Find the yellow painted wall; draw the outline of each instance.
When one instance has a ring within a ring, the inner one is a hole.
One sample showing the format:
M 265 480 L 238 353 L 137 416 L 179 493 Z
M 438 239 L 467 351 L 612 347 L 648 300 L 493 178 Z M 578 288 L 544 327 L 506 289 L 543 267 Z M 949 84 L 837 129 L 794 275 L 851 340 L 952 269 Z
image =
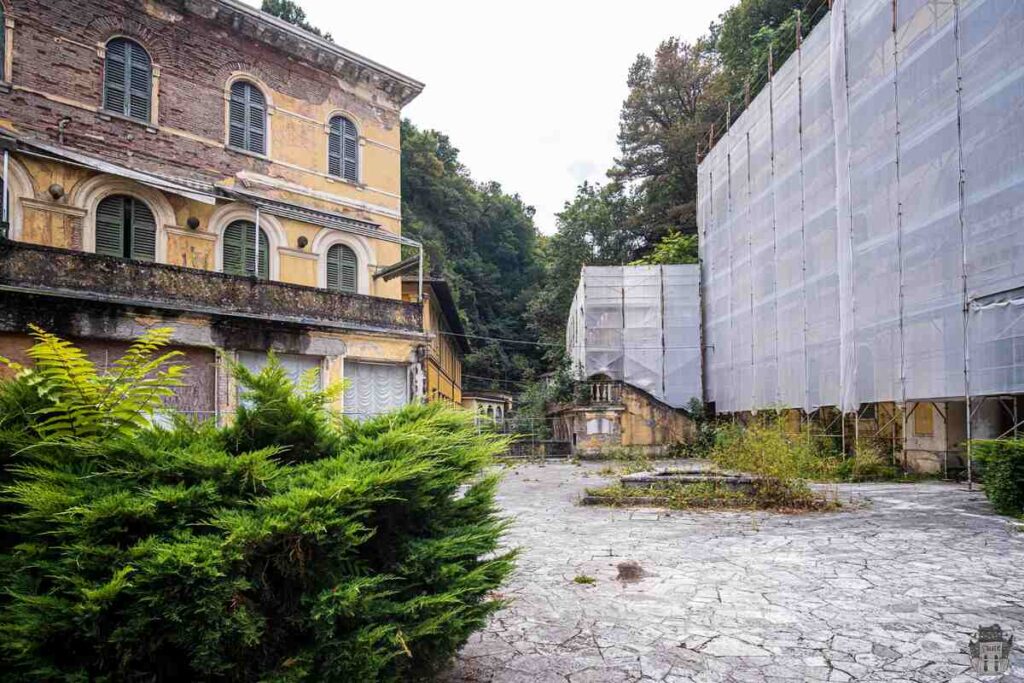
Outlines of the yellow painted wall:
M 426 400 L 442 400 L 462 404 L 462 351 L 453 338 L 444 334 L 450 330 L 432 287 L 427 282 L 424 306 L 424 331 L 432 335 L 426 367 Z M 415 301 L 418 296 L 418 282 L 402 282 L 402 296 L 405 301 Z
M 53 161 L 18 155 L 17 160 L 26 169 L 32 185 L 11 199 L 20 207 L 20 239 L 27 242 L 64 248 L 77 248 L 82 242 L 84 209 L 71 203 L 80 184 L 97 176 L 96 172 Z M 175 224 L 167 226 L 165 262 L 174 265 L 210 270 L 216 269 L 216 250 L 220 248 L 218 238 L 211 230 L 211 217 L 218 207 L 168 193 L 161 193 L 173 211 Z M 284 233 L 285 245 L 278 249 L 278 281 L 316 287 L 321 280 L 319 272 L 323 265 L 310 250 L 318 237 L 332 230 L 290 219 L 277 219 Z M 362 240 L 370 257 L 369 262 L 361 261 L 360 267 L 365 269 L 370 295 L 395 299 L 401 298 L 401 282 L 397 279 L 390 282 L 373 278 L 374 271 L 401 260 L 400 244 L 365 238 L 352 238 Z M 65 195 L 55 201 L 45 189 L 54 184 L 62 185 Z M 379 223 L 394 233 L 400 231 L 400 222 L 385 217 Z M 196 217 L 201 225 L 194 231 L 186 227 L 189 217 Z M 308 242 L 303 250 L 298 247 L 300 236 Z M 308 205 L 314 203 L 295 198 L 296 202 Z

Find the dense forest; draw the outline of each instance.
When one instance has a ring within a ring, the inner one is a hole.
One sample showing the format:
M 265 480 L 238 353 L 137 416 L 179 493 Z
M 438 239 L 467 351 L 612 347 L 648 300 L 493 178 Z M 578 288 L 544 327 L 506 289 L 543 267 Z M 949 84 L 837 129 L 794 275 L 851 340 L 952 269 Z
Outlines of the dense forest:
M 534 226 L 532 209 L 522 198 L 493 182 L 476 181 L 458 159 L 458 150 L 443 132 L 419 129 L 409 120 L 402 123 L 402 198 L 405 233 L 424 242 L 430 273 L 450 279 L 474 350 L 464 361 L 465 386 L 514 391 L 563 362 L 564 325 L 582 265 L 696 262 L 696 168 L 698 157 L 732 122 L 827 11 L 830 0 L 739 0 L 694 43 L 670 36 L 650 54 L 640 54 L 626 72 L 628 91 L 619 115 L 619 155 L 608 170 L 606 184 L 583 183 L 557 216 L 557 233 L 543 237 Z M 264 0 L 263 9 L 312 31 L 302 10 L 290 0 Z

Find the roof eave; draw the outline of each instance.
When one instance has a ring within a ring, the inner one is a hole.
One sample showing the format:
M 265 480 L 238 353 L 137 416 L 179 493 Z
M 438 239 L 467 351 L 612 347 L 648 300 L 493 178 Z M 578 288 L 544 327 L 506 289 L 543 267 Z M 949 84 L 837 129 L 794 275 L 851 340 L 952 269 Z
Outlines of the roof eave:
M 325 59 L 319 54 L 312 60 L 306 55 L 303 60 L 315 67 L 335 72 L 339 64 L 338 60 L 358 66 L 394 83 L 398 87 L 383 88 L 402 107 L 408 105 L 424 88 L 425 84 L 412 78 L 283 20 L 244 3 L 240 0 L 184 0 L 184 5 L 189 11 L 207 18 L 216 19 L 219 12 L 210 13 L 208 7 L 215 6 L 242 15 L 264 26 L 287 34 L 305 43 L 306 45 L 336 58 L 333 64 L 325 63 Z M 264 40 L 276 48 L 281 47 Z

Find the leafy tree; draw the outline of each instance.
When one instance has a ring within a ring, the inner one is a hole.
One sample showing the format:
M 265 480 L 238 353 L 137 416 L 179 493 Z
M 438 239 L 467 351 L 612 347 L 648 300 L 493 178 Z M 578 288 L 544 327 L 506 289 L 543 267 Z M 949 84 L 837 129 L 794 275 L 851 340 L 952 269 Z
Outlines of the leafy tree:
M 697 235 L 689 235 L 676 231 L 668 234 L 655 245 L 654 250 L 642 258 L 635 261 L 630 265 L 659 265 L 682 264 L 694 264 L 698 262 L 698 242 Z
M 622 186 L 615 183 L 602 186 L 585 183 L 578 188 L 576 197 L 557 215 L 557 232 L 545 241 L 544 252 L 545 277 L 529 306 L 530 328 L 549 348 L 547 356 L 550 366 L 556 366 L 562 357 L 566 322 L 571 302 L 578 285 L 581 268 L 585 265 L 623 265 L 637 258 L 645 246 L 644 235 L 630 229 L 629 218 L 635 210 L 635 199 L 626 194 Z
M 618 140 L 621 154 L 609 174 L 619 181 L 637 183 L 636 212 L 628 220 L 649 247 L 667 233 L 677 229 L 690 234 L 696 231 L 696 142 L 705 136 L 709 124 L 719 112 L 715 99 L 708 96 L 717 72 L 716 57 L 705 40 L 693 45 L 672 37 L 660 45 L 653 56 L 639 55 L 630 69 L 627 79 L 629 93 L 622 107 Z
M 73 437 L 53 438 L 43 426 L 57 413 L 32 411 L 0 418 L 0 666 L 6 681 L 402 681 L 433 674 L 502 603 L 491 595 L 510 571 L 514 554 L 497 548 L 506 523 L 498 517 L 493 497 L 497 480 L 484 469 L 507 444 L 499 436 L 478 433 L 472 415 L 439 404 L 417 404 L 361 424 L 326 415 L 329 393 L 308 390 L 300 396 L 274 358 L 260 375 L 238 372 L 245 408 L 228 430 L 178 419 L 167 429 L 126 419 L 117 430 L 105 430 L 105 420 Z M 47 406 L 79 385 L 75 378 L 52 374 L 44 383 L 25 373 L 0 384 L 0 407 L 23 401 Z M 155 348 L 123 363 L 124 372 L 109 377 L 114 396 L 134 394 L 137 378 L 158 355 Z M 40 335 L 48 354 L 75 364 L 81 353 L 66 343 L 54 345 Z
M 261 10 L 275 16 L 329 41 L 333 40 L 332 35 L 310 24 L 307 20 L 305 11 L 293 0 L 262 0 Z
M 402 196 L 404 233 L 423 242 L 430 272 L 449 279 L 469 335 L 532 342 L 526 323 L 527 304 L 543 273 L 538 258 L 539 234 L 533 221 L 533 210 L 516 195 L 506 194 L 498 183 L 477 183 L 458 159 L 458 151 L 444 133 L 416 128 L 409 120 L 402 123 Z M 473 340 L 473 352 L 464 359 L 464 375 L 515 380 L 533 373 L 540 356 L 532 345 Z M 466 386 L 490 386 L 488 382 L 469 378 Z
M 721 72 L 718 77 L 717 96 L 724 104 L 727 97 L 732 106 L 733 121 L 743 109 L 748 98 L 753 99 L 768 81 L 769 53 L 776 71 L 796 49 L 798 15 L 802 36 L 806 36 L 818 21 L 826 15 L 829 5 L 828 0 L 741 0 L 722 15 L 709 29 L 708 43 L 712 45 L 720 60 Z

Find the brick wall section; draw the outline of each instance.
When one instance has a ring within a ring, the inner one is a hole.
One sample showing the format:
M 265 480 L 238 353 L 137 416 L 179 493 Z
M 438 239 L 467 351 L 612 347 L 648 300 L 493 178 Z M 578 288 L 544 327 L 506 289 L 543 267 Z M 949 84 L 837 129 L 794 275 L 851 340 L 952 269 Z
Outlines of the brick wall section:
M 352 94 L 357 86 L 286 55 L 278 49 L 185 10 L 183 5 L 212 5 L 201 2 L 176 3 L 94 0 L 9 0 L 8 6 L 15 21 L 13 84 L 101 108 L 103 68 L 96 46 L 116 35 L 125 35 L 143 44 L 161 70 L 159 93 L 159 124 L 221 142 L 225 139 L 224 90 L 226 79 L 235 71 L 249 71 L 276 91 L 318 105 L 326 101 L 365 120 L 375 119 L 388 128 L 398 124 L 397 108 L 382 89 L 374 96 L 376 103 Z M 0 118 L 14 121 L 18 130 L 55 144 L 59 119 L 71 116 L 64 140 L 67 145 L 116 163 L 142 170 L 212 180 L 247 170 L 267 174 L 269 162 L 162 131 L 155 132 L 140 123 L 111 118 L 15 88 L 11 93 L 0 93 Z
M 315 288 L 167 265 L 148 263 L 4 240 L 0 239 L 0 284 L 42 293 L 64 290 L 73 291 L 84 299 L 111 297 L 123 302 L 131 301 L 176 311 L 213 310 L 225 315 L 244 315 L 276 320 L 294 320 L 300 315 L 304 324 L 314 327 L 350 324 L 406 332 L 420 332 L 422 328 L 422 308 L 419 304 L 362 295 L 346 294 Z

